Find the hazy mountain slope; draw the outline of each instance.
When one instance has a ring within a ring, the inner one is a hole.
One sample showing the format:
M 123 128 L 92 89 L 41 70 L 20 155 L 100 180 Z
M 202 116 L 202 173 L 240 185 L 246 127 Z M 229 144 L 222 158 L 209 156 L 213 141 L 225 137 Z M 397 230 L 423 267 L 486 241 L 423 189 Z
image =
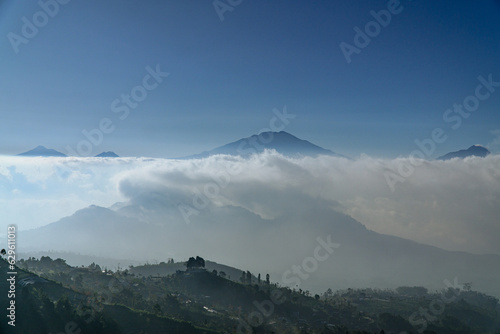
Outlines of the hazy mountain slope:
M 395 287 L 403 285 L 421 285 L 434 289 L 445 288 L 444 280 L 452 281 L 456 276 L 460 283 L 472 282 L 477 290 L 500 296 L 500 288 L 496 280 L 500 275 L 500 255 L 478 255 L 447 251 L 400 238 L 376 233 L 367 229 L 354 219 L 329 209 L 311 208 L 306 204 L 304 208 L 295 208 L 286 216 L 270 220 L 265 220 L 239 207 L 209 207 L 187 224 L 181 221 L 165 221 L 163 225 L 147 224 L 104 208 L 92 207 L 79 211 L 72 216 L 38 229 L 19 233 L 25 247 L 34 250 L 50 250 L 71 251 L 110 257 L 129 257 L 133 259 L 157 259 L 164 261 L 171 257 L 177 260 L 184 260 L 195 254 L 256 273 L 271 273 L 272 279 L 283 285 L 300 285 L 316 291 L 352 287 Z M 325 261 L 317 262 L 316 268 L 304 279 L 291 272 L 290 267 L 303 265 L 304 259 L 312 256 L 319 243 L 318 238 L 340 244 Z M 309 221 L 310 210 L 314 210 L 316 221 Z
M 457 276 L 459 283 L 472 282 L 479 291 L 486 291 L 500 297 L 500 286 L 496 283 L 500 270 L 500 255 L 478 255 L 461 252 L 453 252 L 401 238 L 377 233 L 366 229 L 358 222 L 352 218 L 333 211 L 325 210 L 321 211 L 322 219 L 315 224 L 301 224 L 310 214 L 305 209 L 301 215 L 294 212 L 295 218 L 289 217 L 288 224 L 292 222 L 293 230 L 290 237 L 295 233 L 309 239 L 320 237 L 325 238 L 330 234 L 332 241 L 341 244 L 325 262 L 319 263 L 317 271 L 309 278 L 303 281 L 306 285 L 321 286 L 327 278 L 345 288 L 350 286 L 391 287 L 402 285 L 422 285 L 432 289 L 441 289 L 446 287 L 444 280 L 452 281 Z M 304 250 L 302 257 L 296 257 L 295 261 L 289 262 L 289 268 L 294 264 L 300 264 L 305 256 L 311 256 L 314 248 L 310 246 L 308 251 Z M 297 242 L 290 244 L 289 249 L 297 246 Z M 314 209 L 317 216 L 319 209 Z
M 90 206 L 58 221 L 36 229 L 20 232 L 23 237 L 23 252 L 45 250 L 66 251 L 117 258 L 137 258 L 141 248 L 148 244 L 161 244 L 161 233 L 157 233 L 157 226 L 146 224 L 132 218 L 120 215 L 113 211 L 102 207 Z

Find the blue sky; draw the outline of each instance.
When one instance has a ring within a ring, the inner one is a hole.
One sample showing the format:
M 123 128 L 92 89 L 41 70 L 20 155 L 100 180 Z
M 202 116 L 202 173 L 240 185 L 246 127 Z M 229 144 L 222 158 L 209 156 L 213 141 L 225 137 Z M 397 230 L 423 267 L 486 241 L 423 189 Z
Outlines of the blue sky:
M 175 157 L 193 154 L 254 134 L 269 126 L 273 108 L 286 109 L 297 117 L 284 130 L 334 151 L 354 157 L 363 153 L 380 157 L 394 157 L 407 155 L 417 148 L 413 140 L 429 138 L 434 128 L 442 128 L 449 138 L 438 146 L 433 157 L 474 144 L 488 145 L 496 139 L 492 131 L 500 129 L 500 88 L 487 99 L 455 130 L 442 119 L 445 111 L 474 93 L 480 75 L 500 81 L 500 1 L 400 1 L 400 13 L 392 15 L 390 23 L 348 63 L 339 46 L 342 42 L 353 44 L 355 29 L 375 20 L 369 12 L 387 9 L 388 1 L 244 1 L 225 13 L 222 22 L 211 1 L 97 1 L 68 1 L 24 44 L 19 44 L 17 54 L 8 38 L 10 32 L 22 36 L 23 16 L 31 23 L 41 8 L 37 1 L 26 2 L 3 0 L 0 6 L 0 154 L 14 154 L 42 145 L 65 152 L 68 145 L 74 148 L 85 138 L 81 131 L 98 128 L 101 120 L 108 117 L 113 123 L 114 131 L 103 135 L 102 143 L 92 146 L 92 154 L 112 150 L 123 156 Z M 169 73 L 123 121 L 111 108 L 112 102 L 142 84 L 148 68 L 157 67 Z

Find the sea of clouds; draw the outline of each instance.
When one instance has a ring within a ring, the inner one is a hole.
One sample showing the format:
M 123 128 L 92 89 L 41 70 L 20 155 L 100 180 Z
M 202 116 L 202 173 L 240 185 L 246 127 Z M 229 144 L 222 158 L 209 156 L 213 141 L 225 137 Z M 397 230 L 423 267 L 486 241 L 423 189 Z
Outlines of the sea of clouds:
M 450 250 L 500 254 L 500 155 L 491 155 L 485 158 L 454 159 L 447 161 L 421 161 L 411 174 L 391 189 L 386 178 L 388 172 L 410 163 L 409 158 L 379 159 L 363 156 L 356 160 L 325 156 L 297 158 L 289 158 L 272 151 L 246 158 L 220 155 L 202 159 L 182 160 L 138 158 L 50 158 L 0 157 L 0 209 L 2 213 L 1 234 L 11 224 L 16 224 L 19 230 L 31 229 L 51 223 L 90 205 L 109 207 L 118 202 L 133 203 L 146 203 L 152 199 L 164 199 L 165 205 L 171 205 L 179 219 L 188 224 L 191 217 L 202 216 L 209 205 L 242 207 L 266 219 L 277 218 L 305 203 L 321 203 L 351 216 L 375 232 L 398 236 Z

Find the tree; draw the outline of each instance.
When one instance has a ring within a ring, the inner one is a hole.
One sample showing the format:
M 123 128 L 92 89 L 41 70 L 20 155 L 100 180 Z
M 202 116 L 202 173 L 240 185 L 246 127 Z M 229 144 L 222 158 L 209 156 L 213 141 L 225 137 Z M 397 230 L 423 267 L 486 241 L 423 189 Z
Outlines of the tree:
M 246 280 L 246 276 L 244 271 L 242 271 L 242 274 L 240 278 L 240 282 L 244 284 Z
M 153 305 L 153 308 L 154 314 L 159 315 L 161 315 L 162 311 L 161 306 L 157 303 Z
M 252 280 L 252 276 L 251 272 L 247 270 L 246 275 L 246 282 L 249 284 L 251 284 Z
M 224 271 L 220 271 L 219 274 L 220 277 L 225 278 L 226 277 L 226 273 Z
M 266 274 L 266 284 L 270 284 L 270 278 L 269 274 Z
M 258 277 L 258 285 L 262 284 L 261 283 L 261 275 L 259 272 Z
M 52 259 L 48 256 L 43 256 L 40 258 L 40 262 L 42 263 L 46 263 L 47 264 L 52 262 Z
M 331 288 L 328 288 L 324 295 L 325 295 L 326 300 L 327 299 L 332 297 L 333 296 L 333 292 Z
M 188 269 L 193 268 L 204 268 L 205 266 L 205 260 L 202 258 L 198 256 L 196 258 L 192 257 L 190 257 L 186 264 L 186 266 Z
M 92 271 L 99 271 L 100 273 L 101 269 L 100 266 L 97 264 L 95 264 L 94 262 L 90 264 L 88 268 Z

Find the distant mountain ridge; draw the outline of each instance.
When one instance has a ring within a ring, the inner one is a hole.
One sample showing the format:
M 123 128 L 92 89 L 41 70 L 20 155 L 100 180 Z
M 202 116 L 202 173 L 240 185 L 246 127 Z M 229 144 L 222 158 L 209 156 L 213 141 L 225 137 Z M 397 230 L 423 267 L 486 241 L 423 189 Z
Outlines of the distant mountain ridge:
M 18 156 L 30 156 L 37 157 L 35 156 L 48 157 L 67 157 L 67 155 L 63 153 L 59 152 L 55 150 L 46 148 L 45 146 L 40 145 L 29 151 L 22 153 L 18 154 Z
M 23 153 L 17 154 L 17 156 L 38 157 L 67 157 L 69 156 L 65 154 L 53 149 L 46 148 L 45 146 L 39 145 L 33 149 Z M 96 157 L 119 157 L 117 154 L 111 151 L 106 151 L 108 152 L 103 152 L 95 156 Z
M 274 150 L 281 154 L 291 157 L 299 157 L 303 156 L 316 157 L 322 155 L 340 157 L 350 159 L 349 157 L 343 155 L 324 148 L 302 139 L 284 131 L 276 132 L 268 131 L 232 142 L 215 148 L 211 150 L 192 155 L 181 157 L 177 159 L 198 159 L 220 154 L 227 155 L 248 157 L 253 154 L 257 154 L 262 153 L 266 150 Z M 472 156 L 481 157 L 485 157 L 491 153 L 488 149 L 480 145 L 473 145 L 466 149 L 450 152 L 435 159 L 438 160 L 447 160 L 457 158 L 461 159 Z M 69 156 L 56 150 L 40 145 L 33 149 L 16 155 L 18 156 L 35 157 L 67 157 Z M 120 156 L 112 151 L 104 151 L 94 157 L 116 158 Z
M 190 159 L 203 158 L 214 155 L 222 154 L 246 157 L 256 153 L 261 153 L 268 149 L 273 149 L 284 155 L 293 157 L 300 156 L 310 156 L 315 157 L 319 155 L 324 155 L 342 157 L 347 158 L 347 157 L 316 145 L 306 140 L 300 139 L 284 131 L 276 132 L 269 131 L 238 140 L 222 146 L 197 154 L 180 158 L 183 159 Z
M 455 158 L 459 158 L 463 159 L 464 158 L 473 156 L 480 157 L 485 157 L 491 153 L 489 150 L 482 146 L 478 145 L 473 145 L 467 149 L 463 149 L 461 150 L 448 153 L 437 158 L 437 160 L 447 160 Z

